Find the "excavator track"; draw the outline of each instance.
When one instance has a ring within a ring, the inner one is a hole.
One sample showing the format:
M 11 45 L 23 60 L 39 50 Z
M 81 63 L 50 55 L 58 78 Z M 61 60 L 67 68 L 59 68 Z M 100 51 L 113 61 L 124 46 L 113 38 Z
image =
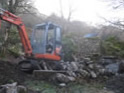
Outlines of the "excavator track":
M 24 72 L 31 72 L 32 74 L 33 70 L 40 70 L 41 69 L 40 66 L 39 66 L 37 61 L 33 60 L 23 60 L 21 61 L 20 61 L 18 65 L 20 70 Z
M 41 62 L 34 60 L 22 60 L 24 61 L 20 61 L 19 64 L 19 69 L 24 72 L 30 73 L 34 73 L 32 74 L 36 77 L 41 77 L 41 76 L 45 77 L 43 76 L 47 77 L 48 75 L 48 77 L 52 75 L 55 75 L 57 73 L 66 73 L 66 70 L 65 72 L 59 64 L 61 63 L 55 62 L 43 62 L 45 61 Z

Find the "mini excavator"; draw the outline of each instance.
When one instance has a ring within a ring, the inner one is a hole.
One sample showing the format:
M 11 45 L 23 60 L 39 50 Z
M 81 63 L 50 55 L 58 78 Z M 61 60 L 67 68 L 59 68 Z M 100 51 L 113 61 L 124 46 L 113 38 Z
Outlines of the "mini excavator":
M 33 29 L 31 38 L 29 40 L 28 34 L 27 34 L 25 26 L 20 17 L 17 16 L 13 14 L 6 10 L 0 8 L 0 20 L 2 20 L 10 23 L 11 24 L 15 25 L 17 27 L 21 41 L 22 44 L 24 49 L 25 55 L 25 59 L 19 62 L 19 68 L 24 71 L 42 70 L 47 70 L 47 72 L 50 68 L 51 67 L 44 64 L 50 63 L 51 64 L 55 62 L 57 62 L 61 60 L 61 52 L 62 48 L 61 39 L 61 31 L 60 26 L 57 25 L 53 23 L 49 22 L 35 25 L 35 27 Z

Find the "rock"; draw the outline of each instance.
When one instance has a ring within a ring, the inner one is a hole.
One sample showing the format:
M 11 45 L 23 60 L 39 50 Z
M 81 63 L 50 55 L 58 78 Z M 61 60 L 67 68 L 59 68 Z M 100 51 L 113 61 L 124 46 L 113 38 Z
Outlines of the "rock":
M 97 76 L 95 72 L 91 71 L 90 72 L 92 78 L 96 78 Z
M 84 58 L 84 61 L 87 62 L 91 60 L 90 58 Z
M 94 69 L 94 65 L 93 64 L 89 64 L 88 66 L 90 69 Z
M 77 71 L 79 66 L 79 63 L 77 62 L 71 62 L 70 65 L 71 65 L 71 69 L 74 71 Z
M 27 87 L 21 86 L 17 86 L 17 85 L 16 81 L 15 83 L 2 85 L 1 88 L 3 89 L 0 89 L 0 93 L 28 93 L 27 89 L 25 88 Z
M 91 75 L 85 70 L 80 70 L 80 72 L 81 76 L 85 77 L 89 77 Z
M 119 67 L 119 63 L 112 63 L 114 64 L 110 64 L 105 67 L 105 71 L 106 73 L 110 73 L 116 75 L 114 74 L 118 73 Z
M 71 65 L 71 62 L 67 62 L 66 64 L 67 66 L 67 70 L 72 71 L 73 71 L 73 69 Z
M 28 93 L 27 88 L 23 86 L 19 85 L 17 88 L 17 90 L 18 92 L 16 93 Z
M 118 70 L 118 73 L 124 73 L 124 61 L 120 62 Z
M 87 61 L 86 64 L 87 64 L 90 65 L 88 64 L 93 64 L 93 61 Z
M 55 77 L 55 81 L 56 80 L 62 83 L 66 83 L 75 81 L 75 78 L 70 76 L 65 75 L 60 73 L 57 73 Z
M 85 64 L 80 63 L 78 67 L 78 71 L 80 69 L 84 69 L 86 67 Z
M 60 63 L 63 69 L 66 70 L 67 68 L 66 62 L 62 62 Z
M 59 86 L 61 87 L 65 87 L 67 85 L 64 83 L 60 83 Z
M 105 66 L 110 64 L 118 62 L 117 61 L 117 57 L 113 56 L 105 56 L 103 57 L 102 57 L 101 61 L 102 65 L 106 65 Z
M 2 85 L 3 89 L 4 87 L 6 91 L 5 93 L 18 93 L 17 90 L 17 83 L 16 82 L 11 84 Z
M 67 74 L 70 76 L 76 77 L 77 76 L 75 72 L 73 71 L 67 71 Z
M 99 69 L 99 74 L 104 75 L 105 71 L 105 69 L 103 68 L 101 69 Z

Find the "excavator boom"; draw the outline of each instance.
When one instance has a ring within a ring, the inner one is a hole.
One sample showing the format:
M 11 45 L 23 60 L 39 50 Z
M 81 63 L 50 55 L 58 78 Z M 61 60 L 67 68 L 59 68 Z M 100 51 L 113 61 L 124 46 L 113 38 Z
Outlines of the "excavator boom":
M 28 37 L 25 26 L 21 20 L 21 18 L 16 16 L 16 15 L 13 14 L 7 11 L 0 8 L 0 19 L 10 23 L 11 24 L 12 24 L 16 25 L 19 32 L 19 33 L 21 40 L 22 43 L 25 51 L 25 55 L 27 56 L 31 56 L 32 54 L 32 49 L 29 38 Z

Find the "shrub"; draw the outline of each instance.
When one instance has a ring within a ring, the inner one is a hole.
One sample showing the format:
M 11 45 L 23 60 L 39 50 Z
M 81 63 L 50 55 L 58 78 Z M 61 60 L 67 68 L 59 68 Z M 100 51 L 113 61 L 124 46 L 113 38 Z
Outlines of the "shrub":
M 103 43 L 104 51 L 105 51 L 105 55 L 112 55 L 122 57 L 124 57 L 124 42 L 120 41 L 118 38 L 114 37 L 110 37 L 106 39 Z

